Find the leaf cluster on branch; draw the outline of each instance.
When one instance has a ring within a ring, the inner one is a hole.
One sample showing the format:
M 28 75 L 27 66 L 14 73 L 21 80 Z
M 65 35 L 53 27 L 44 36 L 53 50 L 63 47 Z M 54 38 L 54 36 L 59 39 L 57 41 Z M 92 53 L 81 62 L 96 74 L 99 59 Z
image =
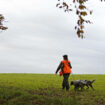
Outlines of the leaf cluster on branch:
M 3 15 L 1 13 L 0 15 L 0 30 L 5 30 L 9 28 L 4 26 L 3 27 L 3 22 L 5 19 Z
M 73 10 L 74 9 L 75 9 L 75 13 L 78 17 L 77 24 L 75 27 L 76 33 L 77 31 L 77 36 L 80 38 L 84 38 L 84 28 L 85 28 L 84 24 L 87 23 L 91 24 L 92 22 L 89 20 L 88 20 L 84 18 L 88 15 L 92 15 L 93 11 L 88 9 L 86 6 L 86 2 L 89 0 L 71 0 L 72 2 L 72 4 L 70 4 L 70 1 L 68 4 L 67 0 L 63 1 L 65 0 L 58 0 L 58 4 L 57 2 L 56 7 L 61 8 L 65 9 L 64 10 L 64 12 L 69 12 Z M 104 1 L 105 1 L 105 0 L 100 0 L 101 2 Z M 73 6 L 71 5 L 74 4 Z

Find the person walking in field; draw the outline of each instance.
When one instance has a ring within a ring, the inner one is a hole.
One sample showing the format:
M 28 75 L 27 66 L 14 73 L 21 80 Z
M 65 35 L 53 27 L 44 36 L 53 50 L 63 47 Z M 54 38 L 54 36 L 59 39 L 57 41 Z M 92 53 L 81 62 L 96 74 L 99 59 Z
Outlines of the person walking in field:
M 63 75 L 62 89 L 64 90 L 66 87 L 67 92 L 68 91 L 70 87 L 69 88 L 69 83 L 68 78 L 69 80 L 69 74 L 70 76 L 72 67 L 70 61 L 68 59 L 68 55 L 64 55 L 63 58 L 63 59 L 59 65 L 56 71 L 56 75 L 59 70 L 61 71 L 59 73 L 61 77 Z

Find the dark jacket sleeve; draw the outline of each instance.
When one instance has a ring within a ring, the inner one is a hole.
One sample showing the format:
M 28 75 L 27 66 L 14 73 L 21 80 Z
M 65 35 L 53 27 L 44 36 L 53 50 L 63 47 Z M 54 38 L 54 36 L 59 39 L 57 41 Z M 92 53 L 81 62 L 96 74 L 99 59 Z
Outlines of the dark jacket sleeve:
M 71 63 L 69 63 L 70 68 L 72 69 Z
M 56 74 L 62 67 L 62 62 L 61 62 L 58 67 L 56 71 Z

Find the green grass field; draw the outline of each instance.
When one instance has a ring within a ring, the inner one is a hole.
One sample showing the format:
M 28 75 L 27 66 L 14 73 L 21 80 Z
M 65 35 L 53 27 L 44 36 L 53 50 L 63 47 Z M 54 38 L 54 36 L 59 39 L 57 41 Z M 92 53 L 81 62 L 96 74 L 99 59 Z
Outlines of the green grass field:
M 90 88 L 89 90 L 79 91 L 74 91 L 74 87 L 72 86 L 70 87 L 70 91 L 67 92 L 62 90 L 61 88 L 62 80 L 63 78 L 57 75 L 51 74 L 0 74 L 0 105 L 105 105 L 105 75 L 71 75 L 69 79 L 69 83 L 72 80 L 83 79 L 87 79 L 91 80 L 96 79 L 96 80 L 93 84 L 95 91 L 94 91 Z

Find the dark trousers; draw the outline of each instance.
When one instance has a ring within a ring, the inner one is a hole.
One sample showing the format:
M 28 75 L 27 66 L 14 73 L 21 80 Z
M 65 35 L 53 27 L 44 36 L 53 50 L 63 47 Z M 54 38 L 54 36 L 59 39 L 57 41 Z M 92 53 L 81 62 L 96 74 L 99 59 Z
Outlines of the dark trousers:
M 63 78 L 62 89 L 65 89 L 66 87 L 66 90 L 69 90 L 70 86 L 69 88 L 69 80 L 68 82 L 69 76 L 71 74 L 63 74 Z

